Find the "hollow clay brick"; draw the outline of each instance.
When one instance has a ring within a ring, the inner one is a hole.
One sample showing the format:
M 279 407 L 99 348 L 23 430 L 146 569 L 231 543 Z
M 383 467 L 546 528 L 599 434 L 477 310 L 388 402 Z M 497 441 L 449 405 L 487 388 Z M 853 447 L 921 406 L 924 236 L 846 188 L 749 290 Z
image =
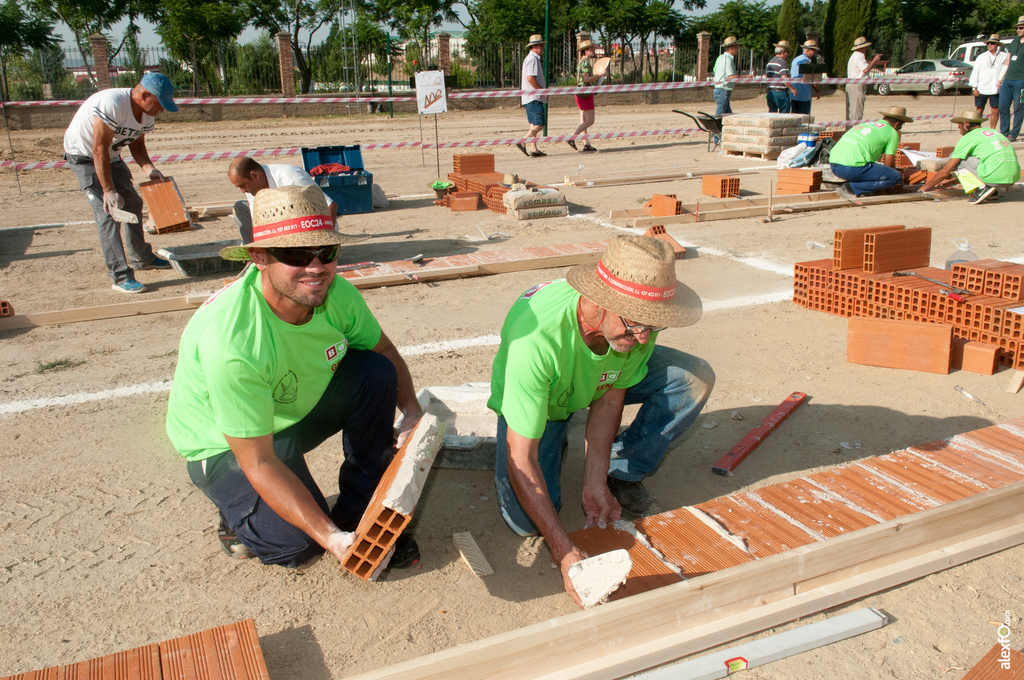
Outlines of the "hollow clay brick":
M 893 519 L 926 509 L 932 506 L 902 489 L 898 485 L 890 483 L 875 476 L 868 477 L 855 468 L 846 466 L 810 475 L 809 480 L 817 484 L 886 520 Z
M 927 464 L 917 457 L 904 451 L 899 451 L 862 462 L 863 466 L 881 472 L 920 493 L 941 503 L 948 503 L 975 495 L 986 489 L 980 484 L 971 482 L 948 472 L 937 466 Z
M 725 538 L 684 507 L 676 510 L 638 519 L 634 523 L 639 531 L 647 537 L 653 548 L 662 554 L 665 559 L 682 569 L 684 578 L 690 578 L 751 561 L 750 555 Z
M 654 194 L 651 200 L 651 217 L 657 217 L 674 216 L 681 213 L 681 202 L 675 196 Z
M 181 680 L 270 680 L 252 618 L 160 643 L 160 660 L 163 678 Z
M 13 306 L 7 301 L 0 301 L 0 317 L 12 316 L 15 314 Z
M 568 535 L 573 543 L 592 556 L 620 549 L 627 550 L 633 562 L 633 566 L 624 585 L 614 592 L 609 599 L 614 600 L 682 581 L 682 577 L 667 565 L 645 545 L 628 532 L 612 527 L 601 529 L 594 527 L 573 532 Z
M 709 514 L 730 533 L 742 539 L 751 555 L 759 559 L 815 542 L 814 537 L 803 529 L 768 511 L 761 505 L 743 493 L 735 493 L 728 496 L 715 499 L 699 504 L 697 508 Z
M 704 175 L 702 178 L 702 193 L 705 195 L 720 198 L 730 198 L 739 195 L 739 189 L 740 181 L 738 176 L 728 175 Z
M 955 149 L 955 146 L 945 146 L 941 147 L 936 147 L 936 158 L 949 158 L 952 154 Z
M 1000 463 L 988 460 L 972 451 L 965 451 L 964 447 L 955 445 L 948 441 L 939 441 L 907 448 L 908 452 L 947 467 L 963 474 L 990 488 L 997 488 L 1024 480 L 1024 471 L 1014 470 Z
M 813 530 L 829 538 L 879 523 L 876 520 L 852 508 L 847 504 L 832 498 L 805 480 L 798 479 L 793 481 L 762 487 L 752 492 L 764 501 Z
M 157 233 L 166 233 L 192 228 L 186 208 L 174 182 L 172 178 L 168 177 L 163 181 L 152 181 L 140 183 L 139 188 L 148 210 L 149 214 Z
M 864 236 L 864 255 L 863 268 L 869 273 L 879 273 L 923 267 L 928 267 L 930 259 L 931 228 L 916 228 L 893 231 L 869 233 Z
M 890 225 L 868 228 L 835 230 L 834 234 L 833 263 L 835 269 L 863 268 L 864 238 L 867 234 L 901 230 L 905 229 L 904 225 Z
M 495 171 L 494 160 L 494 154 L 476 153 L 478 154 L 457 154 L 453 155 L 453 169 L 456 174 L 471 174 L 490 173 Z
M 848 363 L 946 374 L 949 372 L 952 331 L 950 326 L 943 324 L 854 317 L 849 320 L 847 357 Z

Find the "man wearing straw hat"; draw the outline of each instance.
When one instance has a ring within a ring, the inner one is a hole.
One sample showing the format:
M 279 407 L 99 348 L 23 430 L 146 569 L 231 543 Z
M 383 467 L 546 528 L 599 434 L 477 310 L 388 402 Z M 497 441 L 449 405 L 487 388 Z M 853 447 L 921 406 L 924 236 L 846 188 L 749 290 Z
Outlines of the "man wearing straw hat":
M 533 34 L 527 44 L 528 52 L 523 62 L 521 76 L 521 88 L 524 92 L 521 96 L 521 103 L 525 107 L 530 128 L 524 137 L 535 138 L 532 142 L 533 152 L 528 152 L 525 145 L 518 141 L 516 145 L 526 156 L 539 157 L 548 155 L 539 150 L 535 139 L 543 130 L 546 124 L 545 107 L 547 100 L 547 95 L 536 92 L 547 88 L 541 57 L 544 51 L 545 42 L 540 34 Z
M 791 112 L 810 115 L 811 111 L 811 104 L 812 88 L 816 98 L 820 99 L 820 93 L 817 83 L 811 84 L 794 84 L 791 96 Z M 792 61 L 790 74 L 791 78 L 802 80 L 803 76 L 800 72 L 800 65 L 811 62 L 819 50 L 816 39 L 808 39 L 801 47 L 803 53 Z
M 221 250 L 224 259 L 253 261 L 239 279 L 217 292 L 194 314 L 183 334 L 168 407 L 167 432 L 174 447 L 186 460 L 190 479 L 216 506 L 221 516 L 218 534 L 223 551 L 234 558 L 258 557 L 263 563 L 295 568 L 327 551 L 341 560 L 354 539 L 352 534 L 394 453 L 393 427 L 396 404 L 401 410 L 403 439 L 422 415 L 407 366 L 356 289 L 336 273 L 336 259 L 344 236 L 335 231 L 322 190 L 315 186 L 287 186 L 259 191 L 254 202 L 253 243 Z M 341 430 L 344 459 L 338 474 L 339 496 L 332 509 L 307 469 L 304 455 Z M 412 566 L 419 554 L 411 537 L 397 543 L 391 566 Z
M 881 53 L 877 53 L 869 63 L 866 58 L 867 47 L 873 45 L 862 36 L 856 39 L 851 49 L 852 53 L 848 61 L 847 70 L 847 78 L 853 79 L 866 78 L 871 71 L 881 58 Z M 849 83 L 845 84 L 846 92 L 846 120 L 858 121 L 862 119 L 866 100 L 866 85 L 862 83 Z
M 789 65 L 787 60 L 790 52 L 790 43 L 786 40 L 782 40 L 774 46 L 775 56 L 766 64 L 765 77 L 770 79 L 775 78 L 789 78 Z M 789 113 L 790 105 L 789 92 L 793 89 L 787 84 L 767 85 L 767 103 L 769 112 Z
M 600 80 L 600 76 L 593 73 L 594 68 L 593 59 L 597 47 L 587 38 L 581 42 L 578 48 L 578 52 L 581 56 L 577 66 L 577 85 L 582 87 L 596 83 Z M 572 135 L 582 135 L 595 121 L 594 94 L 588 95 L 575 95 L 575 101 L 580 112 L 580 118 L 581 122 Z M 590 144 L 589 140 L 585 140 L 582 152 L 592 152 L 597 150 Z M 567 140 L 567 144 L 573 149 L 577 150 L 576 140 Z
M 904 123 L 914 121 L 906 113 L 905 107 L 893 106 L 886 111 L 880 111 L 883 119 L 859 124 L 845 133 L 832 149 L 829 156 L 830 166 L 833 173 L 847 182 L 837 189 L 837 193 L 848 200 L 854 201 L 856 197 L 886 189 L 902 184 L 902 174 L 894 166 L 900 138 L 900 131 Z
M 957 170 L 968 173 L 985 184 L 974 192 L 969 202 L 975 205 L 998 195 L 998 190 L 1007 191 L 1021 178 L 1021 171 L 1016 152 L 1006 137 L 992 129 L 984 129 L 980 127 L 985 118 L 968 110 L 951 120 L 957 124 L 962 137 L 958 142 L 946 165 L 920 188 L 921 192 L 929 191 L 949 177 Z
M 990 128 L 996 130 L 999 120 L 999 89 L 997 85 L 997 80 L 1003 65 L 1008 57 L 1007 53 L 1001 49 L 1002 44 L 999 34 L 993 34 L 985 42 L 987 46 L 987 51 L 979 54 L 974 64 L 969 81 L 973 91 L 977 116 L 982 116 L 986 103 L 990 105 Z
M 997 82 L 999 89 L 999 99 L 1000 131 L 1011 143 L 1016 141 L 1024 120 L 1024 39 L 1024 15 L 1021 15 L 1016 25 L 1016 37 L 1005 46 L 1008 56 L 1007 60 L 1003 63 Z M 1013 119 L 1011 128 L 1010 111 L 1013 106 Z
M 715 376 L 707 361 L 654 343 L 660 331 L 692 325 L 701 317 L 702 303 L 694 291 L 676 280 L 673 250 L 666 241 L 650 237 L 622 235 L 613 237 L 599 263 L 576 266 L 568 272 L 567 279 L 539 284 L 525 292 L 511 307 L 501 331 L 501 343 L 493 364 L 489 405 L 498 415 L 496 481 L 499 510 L 508 527 L 521 536 L 543 535 L 572 598 L 580 602 L 567 575 L 570 566 L 587 556 L 571 541 L 558 515 L 562 505 L 560 473 L 570 420 L 575 412 L 587 408 L 582 490 L 585 525 L 604 527 L 622 517 L 635 518 L 651 511 L 656 501 L 641 482 L 656 470 L 667 449 L 696 419 L 713 389 Z M 641 404 L 638 414 L 626 431 L 618 433 L 624 404 Z
M 723 51 L 717 59 L 714 68 L 714 84 L 713 93 L 716 104 L 716 115 L 731 114 L 732 112 L 730 100 L 732 91 L 735 86 L 730 80 L 735 79 L 738 73 L 736 59 L 742 44 L 735 36 L 728 36 L 722 44 Z

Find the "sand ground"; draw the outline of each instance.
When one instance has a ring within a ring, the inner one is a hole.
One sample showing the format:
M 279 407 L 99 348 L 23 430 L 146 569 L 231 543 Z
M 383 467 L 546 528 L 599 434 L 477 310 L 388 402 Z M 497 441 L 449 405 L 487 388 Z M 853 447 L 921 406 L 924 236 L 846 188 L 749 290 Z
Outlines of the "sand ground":
M 374 583 L 359 582 L 325 559 L 301 574 L 225 558 L 216 545 L 214 507 L 191 485 L 182 462 L 164 435 L 166 387 L 151 392 L 0 414 L 0 675 L 66 664 L 253 616 L 272 678 L 340 678 L 573 612 L 542 541 L 518 539 L 503 527 L 495 507 L 492 473 L 435 469 L 416 514 L 415 533 L 424 554 L 420 566 Z M 1004 392 L 1010 375 L 920 374 L 846 364 L 846 321 L 796 307 L 787 301 L 793 263 L 830 256 L 808 242 L 830 245 L 833 229 L 896 223 L 933 229 L 932 265 L 942 266 L 957 237 L 967 237 L 978 257 L 1023 260 L 1020 190 L 999 202 L 974 207 L 961 200 L 831 210 L 788 216 L 768 225 L 755 218 L 668 227 L 669 233 L 691 249 L 677 273 L 702 296 L 707 310 L 700 324 L 664 333 L 661 342 L 708 359 L 717 372 L 717 386 L 697 426 L 673 448 L 648 486 L 665 509 L 686 505 L 1018 417 L 1023 397 Z M 737 675 L 748 678 L 960 678 L 996 641 L 996 627 L 1009 613 L 1015 648 L 1020 648 L 1023 546 L 852 603 L 835 611 L 868 605 L 886 610 L 895 620 L 887 628 Z M 641 206 L 655 191 L 699 200 L 699 182 L 683 181 L 592 189 L 566 187 L 572 217 L 519 223 L 489 212 L 452 213 L 433 206 L 425 187 L 451 168 L 451 149 L 438 155 L 413 149 L 366 152 L 363 161 L 385 191 L 399 196 L 386 211 L 344 218 L 341 230 L 373 237 L 344 250 L 342 263 L 602 239 L 630 230 L 627 220 L 609 220 L 608 210 Z M 0 171 L 0 296 L 22 314 L 122 302 L 105 277 L 89 208 L 69 170 L 25 171 Z M 179 338 L 190 311 L 0 333 L 0 405 L 169 381 L 173 375 Z M 370 290 L 364 295 L 390 337 L 406 352 L 417 387 L 487 381 L 494 345 L 439 347 L 435 344 L 496 334 L 509 305 L 527 287 L 565 274 L 551 270 Z M 418 122 L 410 117 L 363 117 L 159 125 L 148 141 L 151 154 L 418 140 Z M 763 166 L 762 162 L 708 154 L 702 135 L 600 142 L 595 155 L 574 154 L 566 145 L 547 145 L 549 157 L 529 160 L 512 147 L 494 148 L 498 168 L 541 183 L 561 182 L 567 174 L 674 167 L 705 169 Z M 729 478 L 711 475 L 712 463 L 793 390 L 812 398 Z M 442 115 L 438 121 L 442 141 L 513 137 L 526 128 L 519 109 Z M 188 202 L 235 200 L 238 192 L 226 181 L 226 162 L 165 163 Z M 598 107 L 596 132 L 685 126 L 670 106 Z M 146 271 L 138 277 L 151 288 L 147 300 L 218 287 L 219 279 Z M 59 159 L 62 130 L 12 132 L 17 161 Z M 943 114 L 970 104 L 948 97 L 870 97 L 869 111 L 903 103 L 912 115 Z M 156 248 L 233 238 L 234 226 L 224 218 L 204 221 L 198 231 L 148 237 Z M 479 580 L 461 563 L 450 539 L 455 531 L 471 531 L 497 573 Z M 904 138 L 927 149 L 956 142 L 947 120 L 908 124 Z M 308 458 L 328 496 L 342 455 L 340 441 L 330 440 Z M 578 497 L 583 442 L 578 418 L 564 471 L 565 499 Z M 837 96 L 814 103 L 818 120 L 842 119 L 843 101 Z M 766 194 L 775 172 L 743 176 L 744 194 Z M 556 109 L 551 118 L 552 134 L 575 128 L 576 112 Z M 570 530 L 583 526 L 578 502 L 566 502 L 561 518 Z M 982 400 L 983 407 L 953 390 L 957 384 Z M 762 102 L 750 100 L 736 109 L 761 110 Z

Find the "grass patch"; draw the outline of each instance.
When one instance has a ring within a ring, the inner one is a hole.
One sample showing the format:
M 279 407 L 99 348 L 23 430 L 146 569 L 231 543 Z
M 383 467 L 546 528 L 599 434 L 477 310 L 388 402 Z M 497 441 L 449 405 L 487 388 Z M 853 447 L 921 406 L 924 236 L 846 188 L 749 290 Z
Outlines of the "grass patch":
M 34 372 L 41 374 L 66 370 L 76 367 L 85 363 L 84 361 L 75 361 L 65 358 L 44 363 L 39 361 Z
M 154 355 L 150 355 L 146 358 L 151 359 L 157 359 L 169 357 L 174 356 L 178 354 L 178 349 L 174 349 L 169 351 L 162 354 Z

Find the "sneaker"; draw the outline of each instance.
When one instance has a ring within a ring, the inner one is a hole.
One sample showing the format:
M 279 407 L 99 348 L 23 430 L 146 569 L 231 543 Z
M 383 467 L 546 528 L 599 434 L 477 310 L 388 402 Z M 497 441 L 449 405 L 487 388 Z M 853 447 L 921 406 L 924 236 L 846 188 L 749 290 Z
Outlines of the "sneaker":
M 238 539 L 234 531 L 227 526 L 225 519 L 221 516 L 219 520 L 219 524 L 217 532 L 222 550 L 225 554 L 234 559 L 248 559 L 253 557 L 253 553 Z
M 976 190 L 974 194 L 970 197 L 968 202 L 973 205 L 977 205 L 994 196 L 997 192 L 996 186 L 986 185 L 980 189 Z
M 857 198 L 856 194 L 852 190 L 847 183 L 843 183 L 836 189 L 836 193 L 841 197 L 851 202 L 855 202 Z
M 146 270 L 154 269 L 155 270 L 167 270 L 172 268 L 171 264 L 168 260 L 157 257 L 154 257 L 153 261 L 148 264 L 137 267 L 137 269 Z
M 141 293 L 147 290 L 146 286 L 132 278 L 130 278 L 123 281 L 113 284 L 111 288 L 115 291 L 130 294 L 134 294 Z
M 415 539 L 410 534 L 402 534 L 396 541 L 394 547 L 394 552 L 388 566 L 395 569 L 406 569 L 415 566 L 420 561 L 420 553 Z
M 626 519 L 635 519 L 650 511 L 656 502 L 655 497 L 646 490 L 641 481 L 625 481 L 609 476 L 607 479 L 609 490 L 622 507 L 623 515 Z

